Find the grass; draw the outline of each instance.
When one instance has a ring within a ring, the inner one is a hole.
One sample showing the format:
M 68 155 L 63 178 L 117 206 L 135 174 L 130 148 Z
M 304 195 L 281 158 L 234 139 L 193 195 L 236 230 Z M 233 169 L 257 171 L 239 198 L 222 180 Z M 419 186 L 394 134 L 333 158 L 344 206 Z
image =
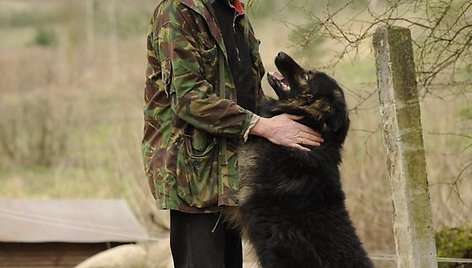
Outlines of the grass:
M 80 36 L 83 31 L 77 21 L 46 21 L 43 26 L 40 18 L 31 18 L 35 23 L 0 27 L 0 48 L 0 104 L 1 108 L 0 127 L 10 131 L 12 126 L 10 120 L 18 119 L 16 123 L 26 135 L 0 137 L 9 139 L 10 144 L 18 144 L 17 151 L 29 144 L 28 137 L 34 137 L 40 127 L 50 124 L 54 131 L 47 134 L 55 141 L 66 144 L 64 153 L 44 155 L 53 160 L 49 166 L 40 162 L 11 159 L 0 149 L 0 198 L 126 198 L 142 223 L 153 232 L 161 232 L 156 223 L 165 225 L 166 219 L 154 207 L 153 200 L 149 192 L 141 161 L 140 146 L 142 127 L 143 88 L 146 62 L 145 55 L 144 29 L 140 26 L 142 14 L 149 14 L 153 7 L 153 1 L 125 2 L 117 6 L 121 15 L 129 5 L 128 15 L 123 16 L 131 21 L 127 34 L 119 33 L 120 39 L 116 45 L 119 57 L 118 76 L 109 66 L 113 61 L 109 50 L 112 40 L 98 25 L 91 57 L 89 46 Z M 375 69 L 372 56 L 366 53 L 363 57 L 341 63 L 334 74 L 346 91 L 351 112 L 352 127 L 345 145 L 342 172 L 348 207 L 359 234 L 370 252 L 394 252 L 392 228 L 392 208 L 388 183 L 377 95 L 369 95 L 376 87 Z M 422 100 L 422 117 L 435 228 L 463 226 L 472 220 L 471 168 L 465 169 L 470 162 L 470 137 L 464 137 L 471 130 L 470 93 L 459 95 L 444 91 L 439 93 L 440 97 L 428 97 Z M 279 50 L 291 51 L 288 39 L 290 31 L 279 21 L 268 19 L 255 22 L 255 30 L 262 42 L 261 51 L 267 71 L 274 70 L 273 59 Z M 42 26 L 56 28 L 57 45 L 42 47 L 34 45 L 35 29 Z M 51 108 L 50 112 L 31 112 L 29 119 L 15 112 L 16 108 L 31 104 L 36 98 L 47 100 Z M 316 67 L 318 60 L 300 58 L 305 66 Z M 32 16 L 33 6 L 27 5 L 21 9 Z M 321 44 L 329 55 L 329 39 Z M 361 95 L 367 100 L 357 108 Z M 0 9 L 0 18 L 6 15 L 4 9 Z M 266 93 L 272 94 L 265 81 Z M 37 151 L 40 142 L 31 148 Z
M 438 252 L 438 256 L 447 256 L 457 258 L 468 258 L 472 257 L 472 226 L 468 225 L 461 228 L 444 228 L 438 231 L 436 235 L 437 246 Z M 466 265 L 462 266 L 455 264 L 440 264 L 438 268 L 468 267 Z

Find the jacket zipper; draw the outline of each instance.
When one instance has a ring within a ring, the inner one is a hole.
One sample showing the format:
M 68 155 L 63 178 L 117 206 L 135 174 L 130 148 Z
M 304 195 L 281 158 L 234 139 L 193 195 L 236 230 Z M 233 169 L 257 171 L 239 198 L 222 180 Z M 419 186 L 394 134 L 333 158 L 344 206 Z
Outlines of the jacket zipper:
M 237 34 L 236 29 L 236 22 L 237 18 L 244 15 L 244 13 L 238 13 L 235 9 L 235 15 L 233 19 L 233 31 L 235 35 Z M 239 62 L 241 62 L 240 53 L 238 46 L 236 46 L 237 57 Z

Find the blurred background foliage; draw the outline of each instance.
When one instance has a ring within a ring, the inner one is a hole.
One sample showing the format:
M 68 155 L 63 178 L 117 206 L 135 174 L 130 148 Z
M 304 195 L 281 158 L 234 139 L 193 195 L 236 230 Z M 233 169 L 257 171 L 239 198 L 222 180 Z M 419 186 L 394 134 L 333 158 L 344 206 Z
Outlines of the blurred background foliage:
M 155 210 L 143 171 L 140 152 L 144 80 L 146 63 L 145 37 L 148 21 L 157 2 L 153 0 L 1 0 L 0 5 L 0 133 L 0 198 L 125 198 L 150 232 L 156 236 L 166 232 L 167 214 Z M 413 35 L 421 100 L 428 173 L 432 200 L 434 224 L 437 229 L 461 228 L 472 221 L 472 135 L 471 80 L 472 66 L 470 45 L 472 9 L 470 1 L 429 1 L 357 0 L 353 1 L 329 0 L 252 0 L 247 8 L 257 35 L 261 40 L 261 53 L 267 71 L 275 70 L 273 59 L 279 50 L 287 51 L 308 68 L 320 69 L 334 76 L 345 90 L 351 111 L 352 126 L 345 146 L 342 172 L 348 207 L 360 235 L 369 252 L 395 252 L 392 230 L 392 208 L 387 178 L 376 87 L 376 75 L 371 39 L 372 32 L 380 25 L 398 25 L 411 28 Z M 274 94 L 265 81 L 264 90 L 269 96 Z M 395 267 L 394 263 L 382 262 L 378 267 Z M 470 227 L 463 232 L 470 236 Z M 464 49 L 457 55 L 458 48 Z
M 470 224 L 457 228 L 443 228 L 438 231 L 436 235 L 437 250 L 438 256 L 445 256 L 457 258 L 472 258 L 472 227 Z M 441 263 L 438 268 L 466 268 L 471 265 L 467 264 Z

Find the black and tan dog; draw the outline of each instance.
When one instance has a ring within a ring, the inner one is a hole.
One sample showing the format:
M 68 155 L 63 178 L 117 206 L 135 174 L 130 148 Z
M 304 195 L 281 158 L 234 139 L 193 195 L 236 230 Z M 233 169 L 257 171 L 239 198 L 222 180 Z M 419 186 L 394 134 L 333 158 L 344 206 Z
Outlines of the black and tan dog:
M 320 147 L 315 147 L 309 152 L 294 149 L 273 144 L 263 138 L 253 137 L 241 148 L 239 165 L 242 184 L 240 196 L 240 208 L 230 221 L 237 222 L 254 247 L 262 268 L 358 268 L 373 267 L 356 234 L 345 206 L 345 197 L 341 187 L 339 168 L 342 146 L 347 134 L 349 125 L 349 117 L 343 92 L 335 80 L 324 73 L 304 70 L 289 55 L 280 52 L 274 61 L 280 73 L 268 74 L 269 83 L 273 88 L 280 99 L 267 99 L 263 104 L 263 115 L 269 117 L 284 113 L 303 116 L 300 122 L 323 134 L 324 142 Z

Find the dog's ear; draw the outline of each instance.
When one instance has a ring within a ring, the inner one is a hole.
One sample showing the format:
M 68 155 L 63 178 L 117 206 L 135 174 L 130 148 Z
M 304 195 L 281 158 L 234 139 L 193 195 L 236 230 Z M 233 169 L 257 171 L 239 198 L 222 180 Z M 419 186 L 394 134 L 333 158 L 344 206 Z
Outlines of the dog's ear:
M 348 113 L 345 106 L 340 104 L 333 106 L 329 116 L 329 122 L 332 133 L 333 132 L 343 131 L 341 130 L 347 131 L 350 122 L 349 118 Z

